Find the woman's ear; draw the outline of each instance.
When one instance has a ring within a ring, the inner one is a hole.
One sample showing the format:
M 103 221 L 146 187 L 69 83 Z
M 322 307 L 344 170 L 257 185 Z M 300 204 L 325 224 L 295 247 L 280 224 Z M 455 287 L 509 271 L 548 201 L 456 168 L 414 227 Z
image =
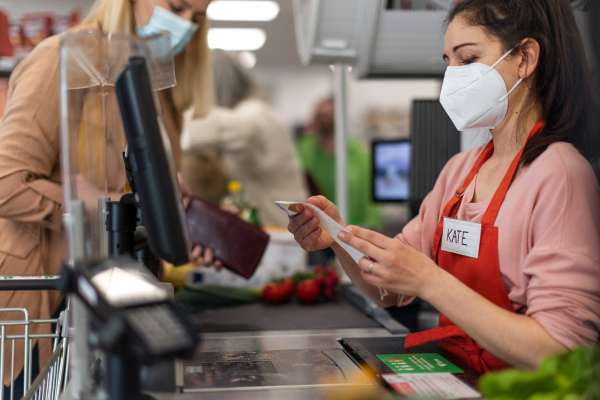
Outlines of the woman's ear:
M 519 77 L 525 79 L 532 75 L 536 69 L 538 64 L 540 51 L 540 45 L 535 39 L 527 38 L 522 41 L 520 45 L 519 52 L 522 57 L 522 61 L 519 65 Z

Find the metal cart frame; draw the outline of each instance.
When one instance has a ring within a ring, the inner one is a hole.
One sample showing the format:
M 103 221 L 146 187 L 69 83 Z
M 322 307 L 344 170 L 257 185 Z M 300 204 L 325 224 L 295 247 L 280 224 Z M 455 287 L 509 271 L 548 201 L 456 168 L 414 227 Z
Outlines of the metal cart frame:
M 7 350 L 10 349 L 10 375 L 12 383 L 10 387 L 10 400 L 14 400 L 15 360 L 15 346 L 18 341 L 23 341 L 24 345 L 22 354 L 24 362 L 23 367 L 23 387 L 24 399 L 58 400 L 66 385 L 68 368 L 68 353 L 67 320 L 68 310 L 62 311 L 59 318 L 43 319 L 30 319 L 28 310 L 24 308 L 0 308 L 0 315 L 5 312 L 22 313 L 23 319 L 0 320 L 0 375 L 4 380 L 7 364 Z M 17 277 L 0 277 L 0 290 L 6 291 L 19 290 L 56 290 L 56 286 L 59 276 L 21 276 Z M 51 340 L 53 352 L 48 362 L 41 369 L 38 377 L 32 377 L 32 363 L 33 343 L 34 339 L 43 340 Z M 54 327 L 49 334 L 30 334 L 30 326 L 35 324 L 49 324 Z M 6 328 L 15 326 L 22 327 L 22 333 L 7 335 Z M 0 400 L 4 400 L 4 389 L 0 393 Z

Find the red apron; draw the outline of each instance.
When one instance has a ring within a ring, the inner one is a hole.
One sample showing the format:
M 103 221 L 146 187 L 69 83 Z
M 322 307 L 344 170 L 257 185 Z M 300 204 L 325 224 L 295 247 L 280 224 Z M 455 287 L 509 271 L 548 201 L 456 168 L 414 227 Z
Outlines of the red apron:
M 499 267 L 498 246 L 498 228 L 494 225 L 497 215 L 519 163 L 524 148 L 517 154 L 490 202 L 481 222 L 481 233 L 479 255 L 477 259 L 445 251 L 440 249 L 444 217 L 455 218 L 465 191 L 481 167 L 491 156 L 493 152 L 493 143 L 491 140 L 479 157 L 468 175 L 461 188 L 457 189 L 455 195 L 446 205 L 436 229 L 434 239 L 433 258 L 439 266 L 453 275 L 466 285 L 496 305 L 511 312 L 515 312 L 502 281 Z M 439 327 L 408 335 L 405 342 L 405 348 L 421 345 L 431 341 L 440 340 L 440 346 L 467 363 L 481 373 L 489 371 L 502 369 L 510 366 L 484 349 L 444 315 L 440 314 Z M 530 133 L 527 140 L 544 128 L 546 122 L 540 119 Z

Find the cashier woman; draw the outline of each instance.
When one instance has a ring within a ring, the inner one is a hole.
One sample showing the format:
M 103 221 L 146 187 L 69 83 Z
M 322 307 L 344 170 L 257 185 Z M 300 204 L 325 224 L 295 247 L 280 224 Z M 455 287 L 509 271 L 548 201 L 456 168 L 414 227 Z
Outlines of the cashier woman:
M 41 43 L 20 63 L 11 76 L 5 114 L 0 124 L 0 275 L 47 274 L 59 274 L 63 260 L 62 197 L 60 172 L 59 95 L 58 83 L 59 37 L 55 35 Z M 85 21 L 75 29 L 127 34 L 149 35 L 168 30 L 171 34 L 171 43 L 175 58 L 175 70 L 177 81 L 186 83 L 160 93 L 176 166 L 180 164 L 179 132 L 182 112 L 193 104 L 199 117 L 208 109 L 212 93 L 209 55 L 206 37 L 208 28 L 205 13 L 210 0 L 97 0 Z M 51 292 L 0 292 L 0 307 L 27 307 L 31 319 L 49 318 L 58 305 L 58 294 Z M 44 358 L 50 355 L 50 342 L 38 343 L 40 355 Z M 32 326 L 33 333 L 41 333 L 42 324 Z M 121 160 L 107 160 L 107 164 L 121 162 Z
M 407 336 L 406 348 L 441 339 L 441 345 L 481 372 L 512 366 L 535 369 L 544 358 L 576 346 L 597 343 L 600 326 L 600 188 L 588 161 L 598 149 L 599 125 L 595 120 L 596 102 L 578 29 L 568 0 L 462 0 L 448 14 L 443 58 L 448 65 L 440 94 L 441 103 L 459 130 L 490 129 L 492 140 L 486 145 L 459 154 L 448 162 L 418 213 L 394 239 L 353 225 L 337 237 L 366 255 L 357 263 L 319 227 L 319 221 L 307 207 L 292 205 L 298 214 L 290 218 L 289 229 L 306 251 L 333 247 L 343 267 L 356 286 L 382 306 L 405 305 L 418 296 L 436 307 L 441 313 L 439 327 Z M 335 205 L 322 196 L 307 200 L 344 225 Z M 389 293 L 381 299 L 378 287 Z

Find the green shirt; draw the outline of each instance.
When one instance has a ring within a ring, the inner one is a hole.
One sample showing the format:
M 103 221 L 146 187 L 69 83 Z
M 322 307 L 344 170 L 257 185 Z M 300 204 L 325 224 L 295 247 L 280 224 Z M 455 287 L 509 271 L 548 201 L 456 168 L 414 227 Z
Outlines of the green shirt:
M 373 203 L 371 191 L 372 168 L 370 155 L 361 143 L 353 139 L 348 139 L 348 163 L 347 168 L 348 190 L 348 223 L 375 229 L 381 228 L 382 223 L 379 207 Z M 320 146 L 318 134 L 307 134 L 300 138 L 297 146 L 299 159 L 304 170 L 309 173 L 324 196 L 335 203 L 336 199 L 335 190 L 335 155 L 324 151 Z

